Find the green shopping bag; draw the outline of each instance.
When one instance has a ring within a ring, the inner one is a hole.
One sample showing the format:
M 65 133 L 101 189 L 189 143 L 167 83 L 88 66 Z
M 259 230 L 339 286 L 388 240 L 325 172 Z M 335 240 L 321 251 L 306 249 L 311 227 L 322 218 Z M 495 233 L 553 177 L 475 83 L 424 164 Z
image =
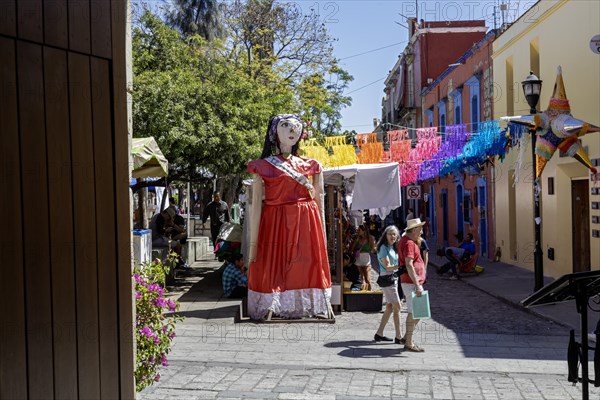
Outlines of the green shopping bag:
M 423 290 L 421 297 L 417 296 L 415 292 L 411 292 L 412 300 L 412 309 L 413 319 L 424 319 L 431 318 L 429 298 L 427 290 Z

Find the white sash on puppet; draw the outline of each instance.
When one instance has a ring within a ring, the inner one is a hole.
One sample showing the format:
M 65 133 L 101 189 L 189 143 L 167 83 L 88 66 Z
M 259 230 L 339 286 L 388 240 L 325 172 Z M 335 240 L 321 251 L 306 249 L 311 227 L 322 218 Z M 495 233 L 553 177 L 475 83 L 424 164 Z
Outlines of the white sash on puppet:
M 294 169 L 288 164 L 284 162 L 275 156 L 271 156 L 264 159 L 279 170 L 285 173 L 307 189 L 311 198 L 314 198 L 314 186 L 309 182 L 308 178 Z

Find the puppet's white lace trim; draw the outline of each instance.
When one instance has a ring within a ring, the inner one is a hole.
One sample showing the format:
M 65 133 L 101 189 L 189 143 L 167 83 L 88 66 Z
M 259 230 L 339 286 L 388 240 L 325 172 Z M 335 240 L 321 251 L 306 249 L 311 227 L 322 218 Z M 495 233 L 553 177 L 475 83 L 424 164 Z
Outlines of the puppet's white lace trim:
M 290 290 L 282 292 L 265 293 L 261 293 L 250 290 L 248 292 L 248 313 L 251 318 L 255 320 L 262 320 L 270 309 L 274 315 L 284 318 L 294 318 L 313 317 L 318 316 L 323 317 L 328 316 L 330 307 L 331 292 L 331 288 L 320 289 L 314 288 L 306 289 Z

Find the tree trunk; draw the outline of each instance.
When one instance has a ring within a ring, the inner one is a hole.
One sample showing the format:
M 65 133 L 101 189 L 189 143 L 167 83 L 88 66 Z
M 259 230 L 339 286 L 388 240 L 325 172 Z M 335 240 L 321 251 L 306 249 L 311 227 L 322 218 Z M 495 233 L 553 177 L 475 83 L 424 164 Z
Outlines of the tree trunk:
M 141 229 L 148 229 L 148 221 L 146 217 L 147 192 L 148 190 L 146 186 L 138 191 L 138 205 L 139 225 Z M 139 181 L 143 182 L 146 178 L 140 178 Z

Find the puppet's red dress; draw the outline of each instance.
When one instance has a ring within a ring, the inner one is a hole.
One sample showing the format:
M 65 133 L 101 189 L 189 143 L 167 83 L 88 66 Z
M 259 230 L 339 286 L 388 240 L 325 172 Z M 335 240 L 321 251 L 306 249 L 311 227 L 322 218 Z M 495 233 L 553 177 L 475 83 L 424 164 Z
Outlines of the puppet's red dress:
M 265 196 L 261 216 L 257 244 L 256 260 L 249 265 L 248 302 L 248 311 L 250 318 L 263 319 L 269 309 L 273 314 L 286 318 L 299 318 L 307 316 L 327 315 L 331 296 L 331 278 L 321 216 L 316 202 L 312 199 L 308 189 L 288 174 L 272 165 L 263 158 L 249 162 L 247 172 L 259 175 L 263 179 Z M 317 160 L 292 156 L 289 160 L 277 155 L 282 161 L 308 178 L 323 171 Z

